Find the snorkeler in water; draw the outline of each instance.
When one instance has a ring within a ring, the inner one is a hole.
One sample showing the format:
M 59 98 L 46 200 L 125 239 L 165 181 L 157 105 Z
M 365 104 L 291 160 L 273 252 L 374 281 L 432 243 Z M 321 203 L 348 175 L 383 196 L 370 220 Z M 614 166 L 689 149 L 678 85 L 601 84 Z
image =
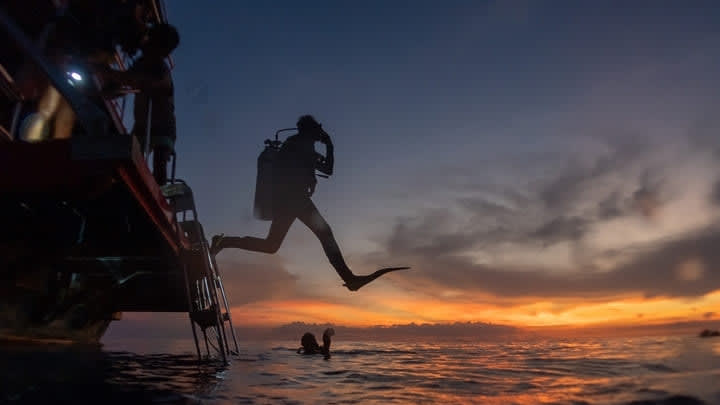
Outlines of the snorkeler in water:
M 326 359 L 331 357 L 330 353 L 331 337 L 334 336 L 335 332 L 333 328 L 327 328 L 323 333 L 323 346 L 319 346 L 315 337 L 312 333 L 306 332 L 301 339 L 301 347 L 297 351 L 298 354 L 310 355 L 317 354 L 323 354 Z
M 225 248 L 236 248 L 273 254 L 277 252 L 293 222 L 298 219 L 306 225 L 319 239 L 326 255 L 348 289 L 355 291 L 386 273 L 410 268 L 408 267 L 391 267 L 378 270 L 372 274 L 360 276 L 354 274 L 347 265 L 330 227 L 310 198 L 314 192 L 317 181 L 315 171 L 319 171 L 327 176 L 332 175 L 334 163 L 334 147 L 330 136 L 311 115 L 303 115 L 297 122 L 298 133 L 287 138 L 278 151 L 273 168 L 272 201 L 272 221 L 268 235 L 265 239 L 254 237 L 233 237 L 222 234 L 213 236 L 210 250 L 213 256 Z M 326 156 L 317 153 L 314 148 L 315 141 L 325 144 Z

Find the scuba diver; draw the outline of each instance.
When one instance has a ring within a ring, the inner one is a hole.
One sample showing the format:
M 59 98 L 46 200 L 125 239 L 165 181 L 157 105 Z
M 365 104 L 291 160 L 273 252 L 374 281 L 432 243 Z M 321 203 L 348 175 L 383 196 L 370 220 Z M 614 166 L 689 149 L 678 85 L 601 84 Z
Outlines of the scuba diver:
M 334 336 L 335 332 L 333 328 L 327 328 L 323 333 L 323 346 L 319 346 L 315 337 L 312 333 L 306 332 L 301 339 L 301 347 L 297 351 L 298 354 L 310 355 L 319 354 L 323 354 L 326 360 L 331 357 L 330 353 L 331 337 Z
M 235 248 L 271 254 L 277 252 L 289 229 L 296 218 L 305 224 L 316 236 L 320 241 L 327 257 L 350 291 L 355 291 L 386 273 L 410 268 L 408 267 L 392 267 L 380 269 L 370 275 L 356 276 L 347 265 L 334 237 L 331 229 L 310 198 L 314 192 L 317 181 L 315 169 L 328 176 L 333 174 L 334 158 L 333 144 L 329 135 L 311 115 L 305 115 L 300 117 L 296 124 L 298 133 L 287 138 L 278 151 L 272 167 L 272 198 L 270 202 L 272 210 L 272 222 L 266 239 L 248 236 L 242 237 L 233 237 L 222 234 L 213 236 L 210 251 L 214 255 L 226 248 Z M 317 153 L 314 148 L 315 141 L 325 144 L 326 156 Z

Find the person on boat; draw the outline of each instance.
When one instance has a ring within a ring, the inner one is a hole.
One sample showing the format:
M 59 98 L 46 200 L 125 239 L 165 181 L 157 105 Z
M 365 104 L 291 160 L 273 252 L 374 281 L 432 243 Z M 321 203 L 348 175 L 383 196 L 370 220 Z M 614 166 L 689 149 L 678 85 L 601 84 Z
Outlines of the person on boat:
M 26 1 L 20 2 L 10 1 L 11 9 L 21 5 L 24 12 L 32 14 L 31 20 L 43 21 L 41 32 L 31 29 L 30 33 L 47 58 L 63 72 L 67 73 L 73 86 L 79 85 L 79 91 L 87 90 L 91 87 L 84 83 L 90 82 L 88 75 L 93 73 L 93 65 L 107 65 L 114 62 L 116 44 L 129 54 L 134 54 L 146 32 L 149 10 L 148 6 L 144 0 L 135 0 L 104 2 L 84 1 L 66 1 L 64 5 L 53 5 L 49 2 L 36 2 L 29 8 Z M 20 133 L 20 138 L 31 143 L 51 139 L 67 139 L 71 137 L 75 128 L 76 116 L 70 105 L 57 89 L 31 66 L 26 65 L 19 81 L 24 89 L 31 89 L 41 93 L 37 95 L 25 96 L 26 101 L 36 101 L 37 109 L 24 118 Z M 49 17 L 47 8 L 52 6 L 52 14 L 57 14 L 55 6 L 63 8 L 63 13 Z M 26 22 L 27 18 L 21 15 L 20 21 Z M 35 90 L 34 87 L 41 87 L 45 90 Z
M 347 265 L 345 261 L 331 229 L 310 198 L 314 192 L 316 184 L 315 169 L 329 176 L 333 174 L 334 158 L 334 147 L 331 138 L 313 116 L 305 115 L 300 117 L 296 124 L 298 133 L 289 137 L 280 148 L 273 171 L 272 213 L 273 217 L 267 237 L 263 239 L 249 236 L 241 237 L 226 236 L 222 234 L 213 236 L 210 251 L 214 255 L 226 248 L 235 248 L 272 254 L 278 251 L 292 223 L 297 219 L 304 223 L 316 236 L 320 241 L 327 257 L 349 290 L 355 291 L 382 275 L 395 270 L 408 269 L 405 267 L 383 268 L 369 275 L 356 276 Z M 326 157 L 316 153 L 314 147 L 315 142 L 320 142 L 326 145 Z
M 149 30 L 146 41 L 141 45 L 142 54 L 127 71 L 119 71 L 108 69 L 101 74 L 105 80 L 115 85 L 131 87 L 140 91 L 135 97 L 133 114 L 135 120 L 132 132 L 138 139 L 144 151 L 146 140 L 148 125 L 150 125 L 150 139 L 149 146 L 153 153 L 153 174 L 158 184 L 162 186 L 167 182 L 167 164 L 172 154 L 176 137 L 176 122 L 174 108 L 174 87 L 169 67 L 164 61 L 179 44 L 179 35 L 175 27 L 164 23 L 152 26 Z
M 331 337 L 334 336 L 335 332 L 333 328 L 327 328 L 323 333 L 322 337 L 323 341 L 323 346 L 319 345 L 314 335 L 308 331 L 301 337 L 301 347 L 297 351 L 298 354 L 310 355 L 319 354 L 323 354 L 326 359 L 331 357 L 330 353 Z

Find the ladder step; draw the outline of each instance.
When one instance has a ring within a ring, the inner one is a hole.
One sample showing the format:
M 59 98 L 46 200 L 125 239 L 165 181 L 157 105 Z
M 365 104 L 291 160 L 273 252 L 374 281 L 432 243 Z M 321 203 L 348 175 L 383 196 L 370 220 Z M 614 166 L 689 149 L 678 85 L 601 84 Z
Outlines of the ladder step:
M 175 198 L 189 196 L 192 198 L 192 192 L 190 188 L 186 184 L 182 183 L 176 183 L 172 184 L 167 184 L 160 187 L 161 192 L 165 198 Z
M 190 313 L 191 319 L 199 325 L 203 330 L 209 327 L 217 325 L 217 315 L 214 307 L 212 307 L 207 309 L 198 311 L 194 311 Z

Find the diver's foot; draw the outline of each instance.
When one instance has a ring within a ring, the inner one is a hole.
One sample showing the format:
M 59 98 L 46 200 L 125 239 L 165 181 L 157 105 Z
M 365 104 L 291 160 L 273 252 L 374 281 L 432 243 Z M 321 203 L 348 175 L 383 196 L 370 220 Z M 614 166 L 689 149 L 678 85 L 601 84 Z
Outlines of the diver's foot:
M 347 281 L 343 285 L 347 287 L 350 291 L 356 291 L 381 276 L 387 273 L 395 271 L 408 269 L 411 267 L 389 267 L 380 269 L 369 275 L 361 276 L 354 276 L 349 280 L 344 280 Z
M 210 254 L 214 256 L 222 250 L 222 243 L 225 236 L 221 233 L 213 236 L 211 242 L 210 250 Z
M 346 281 L 346 282 L 342 285 L 346 287 L 351 291 L 356 291 L 368 283 L 373 280 L 366 281 L 367 276 L 355 276 L 351 279 Z

